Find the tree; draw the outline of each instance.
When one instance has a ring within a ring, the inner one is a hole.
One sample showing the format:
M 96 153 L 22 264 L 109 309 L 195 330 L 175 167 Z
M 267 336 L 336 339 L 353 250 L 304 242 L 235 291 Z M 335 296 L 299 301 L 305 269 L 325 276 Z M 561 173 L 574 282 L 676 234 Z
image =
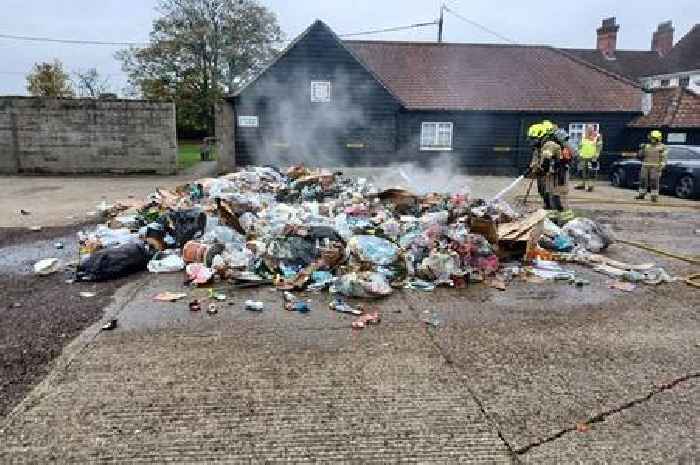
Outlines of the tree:
M 74 96 L 72 85 L 68 74 L 64 71 L 62 63 L 57 59 L 52 63 L 36 63 L 31 73 L 26 77 L 27 83 L 27 89 L 30 94 L 34 96 L 57 97 L 65 98 Z
M 101 94 L 108 93 L 110 89 L 110 85 L 108 79 L 104 78 L 104 79 L 100 76 L 96 68 L 90 68 L 85 71 L 79 71 L 75 72 L 76 82 L 79 96 L 83 97 L 98 98 Z
M 282 34 L 275 15 L 255 0 L 161 0 L 157 9 L 161 16 L 154 21 L 150 39 L 150 45 L 144 48 L 131 48 L 117 53 L 131 85 L 139 89 L 145 98 L 174 101 L 177 107 L 178 129 L 186 131 L 199 131 L 212 134 L 214 129 L 214 107 L 216 102 L 224 93 L 234 91 L 235 85 L 245 73 L 260 68 L 276 54 L 275 45 L 280 43 Z

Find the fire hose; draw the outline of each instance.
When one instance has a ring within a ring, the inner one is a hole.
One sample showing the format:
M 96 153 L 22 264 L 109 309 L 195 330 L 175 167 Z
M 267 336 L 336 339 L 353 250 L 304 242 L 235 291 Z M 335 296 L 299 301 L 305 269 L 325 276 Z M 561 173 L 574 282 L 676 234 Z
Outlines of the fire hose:
M 569 202 L 584 203 L 609 204 L 616 205 L 629 205 L 644 206 L 661 207 L 682 208 L 696 210 L 700 210 L 700 205 L 672 203 L 660 203 L 646 202 L 622 200 L 607 199 L 591 197 L 568 197 Z M 517 196 L 515 199 L 523 201 L 525 200 L 525 196 Z

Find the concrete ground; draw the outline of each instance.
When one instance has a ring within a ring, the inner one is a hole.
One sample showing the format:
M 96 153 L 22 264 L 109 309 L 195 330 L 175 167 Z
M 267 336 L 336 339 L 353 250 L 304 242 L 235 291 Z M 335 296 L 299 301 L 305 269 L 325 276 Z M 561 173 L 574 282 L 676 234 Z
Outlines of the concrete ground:
M 0 425 L 0 463 L 410 463 L 696 463 L 700 458 L 700 313 L 700 291 L 681 282 L 656 286 L 640 286 L 629 294 L 608 288 L 611 280 L 584 267 L 570 267 L 591 284 L 580 289 L 561 282 L 537 284 L 515 281 L 503 292 L 479 284 L 463 290 L 439 289 L 432 293 L 402 291 L 374 304 L 383 316 L 380 324 L 358 332 L 350 329 L 351 318 L 328 310 L 329 295 L 308 293 L 313 310 L 305 315 L 283 311 L 281 294 L 269 288 L 242 290 L 217 285 L 227 296 L 216 315 L 188 311 L 189 298 L 206 299 L 207 291 L 183 288 L 181 275 L 144 275 L 118 291 L 103 320 L 116 317 L 121 325 L 113 332 L 100 332 L 98 322 L 68 346 L 50 373 Z M 579 208 L 612 227 L 620 238 L 646 242 L 690 257 L 700 252 L 700 219 L 694 203 L 677 208 L 617 205 Z M 632 263 L 655 262 L 679 277 L 698 271 L 692 264 L 615 243 L 605 255 Z M 153 302 L 152 296 L 165 290 L 188 292 L 188 298 L 176 303 Z M 243 301 L 253 298 L 266 303 L 262 314 L 243 310 Z M 473 186 L 499 187 L 490 179 L 472 180 Z M 436 314 L 439 327 L 425 325 L 426 312 Z M 607 195 L 602 187 L 595 196 Z
M 156 187 L 171 188 L 189 182 L 193 179 L 210 175 L 216 171 L 216 162 L 201 162 L 188 170 L 175 176 L 4 176 L 0 176 L 0 211 L 7 213 L 0 217 L 0 227 L 29 227 L 33 226 L 50 227 L 64 226 L 96 220 L 95 214 L 97 205 L 105 201 L 109 203 L 120 200 L 127 200 L 130 195 L 139 200 L 153 192 Z M 32 214 L 24 216 L 19 213 L 20 208 Z

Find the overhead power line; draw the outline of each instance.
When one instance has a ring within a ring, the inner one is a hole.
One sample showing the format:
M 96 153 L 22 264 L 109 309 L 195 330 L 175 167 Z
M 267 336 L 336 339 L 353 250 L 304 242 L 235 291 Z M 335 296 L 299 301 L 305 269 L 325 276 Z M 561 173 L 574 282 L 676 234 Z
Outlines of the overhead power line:
M 447 6 L 443 6 L 444 10 L 450 13 L 456 17 L 475 27 L 476 27 L 498 38 L 511 44 L 517 45 L 517 42 L 477 22 L 469 19 L 456 12 Z
M 418 28 L 437 25 L 439 21 L 431 21 L 433 22 L 419 23 L 413 24 L 405 26 L 401 26 L 367 31 L 354 33 L 340 34 L 339 37 L 343 38 L 350 37 L 390 32 L 395 32 L 409 29 Z
M 77 39 L 66 39 L 47 37 L 17 35 L 0 33 L 0 38 L 14 40 L 36 42 L 43 42 L 67 44 L 78 45 L 124 46 L 147 46 L 148 42 L 108 41 L 101 41 Z M 394 32 L 411 29 L 437 25 L 437 20 L 432 22 L 418 23 L 409 25 L 351 33 L 342 34 L 338 37 L 351 37 L 376 34 L 390 32 Z M 275 42 L 282 43 L 292 42 L 289 40 L 281 40 Z
M 91 45 L 114 46 L 144 46 L 149 44 L 146 42 L 116 42 L 102 41 L 86 40 L 64 39 L 28 36 L 5 34 L 0 34 L 0 38 L 6 39 L 37 42 L 45 42 L 80 45 Z

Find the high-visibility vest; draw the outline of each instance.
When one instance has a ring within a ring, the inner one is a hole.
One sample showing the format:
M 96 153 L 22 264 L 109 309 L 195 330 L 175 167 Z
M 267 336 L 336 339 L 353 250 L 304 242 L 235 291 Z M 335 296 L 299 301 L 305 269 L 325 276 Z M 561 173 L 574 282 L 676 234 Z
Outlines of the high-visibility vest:
M 597 153 L 597 138 L 591 139 L 584 136 L 581 140 L 579 154 L 582 159 L 592 159 L 596 157 Z

